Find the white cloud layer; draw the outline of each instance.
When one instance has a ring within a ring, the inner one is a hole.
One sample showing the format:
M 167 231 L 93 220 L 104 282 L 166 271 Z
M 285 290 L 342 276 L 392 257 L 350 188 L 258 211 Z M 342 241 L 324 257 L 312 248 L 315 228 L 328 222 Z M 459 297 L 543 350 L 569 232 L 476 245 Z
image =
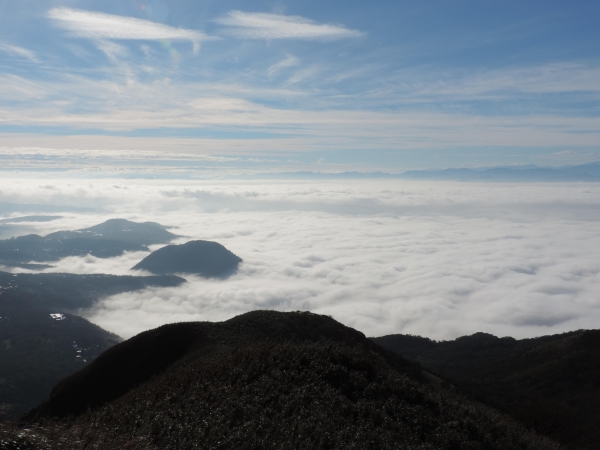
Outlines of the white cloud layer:
M 364 36 L 362 32 L 350 29 L 340 25 L 328 24 L 318 24 L 308 19 L 298 16 L 290 16 L 266 13 L 252 13 L 234 10 L 227 15 L 216 20 L 217 23 L 230 27 L 226 32 L 235 36 L 245 39 L 295 39 L 318 40 L 331 40 Z
M 244 259 L 238 274 L 226 280 L 193 279 L 180 288 L 152 289 L 107 298 L 86 314 L 93 322 L 125 337 L 168 322 L 195 320 L 222 320 L 253 309 L 308 310 L 329 315 L 370 335 L 409 333 L 438 338 L 450 338 L 479 331 L 522 337 L 550 334 L 582 328 L 597 328 L 600 318 L 600 184 L 517 184 L 438 183 L 402 181 L 302 182 L 185 182 L 102 180 L 13 180 L 0 181 L 0 202 L 40 203 L 68 208 L 94 205 L 96 212 L 85 214 L 65 213 L 62 220 L 37 224 L 40 233 L 85 227 L 112 217 L 155 221 L 180 227 L 173 232 L 186 236 L 179 241 L 193 239 L 216 240 Z M 70 258 L 59 262 L 57 269 L 82 273 L 126 273 L 145 253 L 129 253 L 118 259 Z
M 95 39 L 124 40 L 186 40 L 192 42 L 195 52 L 199 49 L 200 43 L 205 40 L 216 39 L 198 31 L 172 27 L 146 20 L 109 14 L 73 9 L 64 7 L 52 8 L 48 13 L 48 17 L 54 21 L 58 26 L 71 32 L 74 36 Z

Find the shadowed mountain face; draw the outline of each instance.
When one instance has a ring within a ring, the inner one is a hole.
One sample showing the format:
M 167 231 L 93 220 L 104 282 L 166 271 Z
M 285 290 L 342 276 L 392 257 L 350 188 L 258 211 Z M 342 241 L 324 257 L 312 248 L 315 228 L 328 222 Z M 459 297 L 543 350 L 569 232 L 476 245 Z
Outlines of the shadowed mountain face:
M 489 363 L 508 356 L 518 351 L 524 351 L 535 347 L 543 343 L 555 340 L 557 336 L 546 336 L 534 339 L 517 340 L 511 337 L 499 338 L 490 334 L 480 332 L 469 336 L 460 337 L 452 341 L 435 341 L 418 336 L 406 335 L 390 335 L 371 339 L 380 345 L 406 357 L 417 361 L 434 372 L 459 376 L 465 376 L 472 372 L 472 368 Z
M 104 297 L 120 293 L 142 289 L 149 287 L 172 287 L 181 285 L 187 280 L 174 276 L 153 276 L 147 277 L 104 275 L 99 274 L 85 275 L 56 273 L 38 274 L 13 274 L 5 272 L 0 272 L 0 311 L 7 310 L 31 311 L 36 310 L 48 311 L 57 309 L 61 312 L 72 312 L 92 306 L 94 302 Z
M 35 412 L 35 416 L 66 416 L 79 414 L 91 407 L 97 407 L 120 396 L 169 367 L 235 348 L 267 343 L 296 342 L 315 342 L 322 341 L 351 343 L 380 354 L 393 366 L 417 374 L 418 370 L 416 366 L 372 343 L 362 333 L 341 324 L 328 317 L 305 313 L 283 313 L 267 311 L 258 311 L 242 315 L 222 323 L 194 322 L 168 325 L 142 333 L 122 343 L 104 354 L 88 368 L 62 381 L 54 390 L 50 399 Z
M 0 263 L 13 266 L 23 266 L 31 261 L 42 262 L 49 262 L 56 261 L 69 256 L 85 256 L 89 254 L 99 258 L 108 258 L 122 255 L 126 251 L 148 251 L 147 247 L 141 245 L 119 241 L 100 239 L 77 238 L 67 239 L 44 238 L 37 235 L 27 235 L 8 240 L 0 241 Z
M 55 312 L 4 310 L 0 309 L 0 421 L 23 414 L 46 398 L 55 384 L 61 379 L 82 368 L 104 351 L 120 341 L 119 337 L 103 330 L 82 318 L 68 314 Z
M 173 276 L 161 276 L 141 277 L 101 275 L 47 274 L 13 274 L 0 271 L 0 420 L 24 413 L 47 397 L 55 384 L 64 377 L 80 369 L 105 350 L 121 339 L 107 332 L 79 317 L 68 314 L 91 306 L 98 300 L 106 296 L 150 287 L 178 286 L 186 280 Z
M 179 245 L 170 245 L 162 248 L 152 253 L 131 269 L 136 270 L 144 270 L 156 274 L 168 274 L 183 273 L 196 274 L 205 277 L 226 277 L 234 273 L 243 260 L 216 242 L 198 240 Z
M 531 339 L 517 340 L 510 338 L 498 338 L 489 334 L 479 333 L 449 341 L 438 342 L 416 336 L 394 335 L 371 339 L 386 348 L 418 362 L 428 369 L 448 379 L 481 401 L 510 413 L 527 425 L 566 444 L 575 444 L 583 448 L 600 449 L 600 343 L 600 330 L 574 332 Z
M 169 242 L 178 236 L 170 232 L 163 226 L 154 222 L 137 223 L 123 219 L 110 219 L 110 220 L 88 228 L 74 231 L 61 231 L 49 234 L 45 237 L 48 239 L 90 239 L 116 241 L 122 242 L 143 247 L 155 244 L 163 244 Z
M 60 448 L 59 442 L 69 443 L 68 448 L 195 449 L 307 448 L 352 449 L 557 449 L 552 442 L 532 436 L 514 423 L 441 387 L 416 366 L 371 342 L 361 333 L 324 316 L 307 313 L 286 313 L 255 311 L 221 323 L 187 323 L 167 325 L 141 334 L 109 349 L 88 366 L 57 385 L 48 401 L 29 413 L 24 421 L 40 423 L 41 428 L 0 426 L 0 437 L 3 441 Z
M 99 258 L 107 258 L 119 256 L 128 251 L 149 251 L 147 245 L 167 243 L 177 236 L 169 232 L 162 225 L 153 222 L 137 223 L 122 219 L 111 219 L 101 224 L 85 229 L 73 231 L 59 231 L 43 237 L 33 234 L 0 241 L 0 264 L 8 266 L 35 269 L 42 269 L 49 266 L 33 264 L 31 262 L 49 262 L 56 261 L 69 256 L 85 256 L 89 254 Z

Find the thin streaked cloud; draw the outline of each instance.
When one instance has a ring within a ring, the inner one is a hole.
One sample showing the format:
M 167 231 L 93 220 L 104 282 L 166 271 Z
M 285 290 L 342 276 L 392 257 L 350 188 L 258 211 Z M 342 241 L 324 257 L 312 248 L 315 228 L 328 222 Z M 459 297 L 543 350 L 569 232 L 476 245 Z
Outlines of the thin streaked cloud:
M 296 66 L 300 65 L 300 60 L 296 57 L 292 55 L 287 55 L 286 57 L 277 63 L 272 65 L 268 70 L 269 79 L 271 79 L 277 74 L 283 70 Z
M 244 39 L 295 39 L 318 40 L 331 40 L 360 37 L 366 34 L 360 31 L 349 29 L 342 25 L 332 24 L 319 24 L 305 17 L 265 13 L 251 13 L 236 10 L 229 12 L 226 16 L 216 19 L 217 23 L 226 26 L 225 33 Z
M 11 54 L 28 60 L 32 62 L 39 62 L 38 58 L 34 52 L 28 49 L 18 46 L 0 43 L 0 52 Z
M 48 17 L 58 26 L 70 32 L 73 36 L 94 39 L 125 40 L 171 40 L 190 41 L 197 52 L 202 41 L 218 39 L 217 37 L 207 35 L 199 31 L 173 27 L 137 18 L 60 7 L 51 9 L 48 13 Z

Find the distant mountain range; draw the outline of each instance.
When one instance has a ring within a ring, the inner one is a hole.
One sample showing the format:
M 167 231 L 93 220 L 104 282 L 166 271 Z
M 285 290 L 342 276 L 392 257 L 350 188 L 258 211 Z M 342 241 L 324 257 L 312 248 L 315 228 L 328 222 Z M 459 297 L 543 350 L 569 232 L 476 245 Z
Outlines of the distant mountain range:
M 147 245 L 167 243 L 178 236 L 168 231 L 163 225 L 153 222 L 137 223 L 122 219 L 112 219 L 100 224 L 89 228 L 72 231 L 59 231 L 43 237 L 33 234 L 0 241 L 0 265 L 33 269 L 42 269 L 50 267 L 46 264 L 37 264 L 56 261 L 69 256 L 84 256 L 89 254 L 99 258 L 108 258 L 122 255 L 125 251 L 149 251 Z M 45 216 L 28 216 L 20 219 L 43 221 Z M 9 219 L 12 223 L 19 223 L 19 218 Z
M 140 246 L 146 246 L 156 244 L 165 244 L 173 240 L 178 236 L 168 231 L 166 227 L 155 222 L 148 222 L 138 223 L 123 219 L 110 219 L 100 224 L 87 228 L 74 231 L 61 231 L 49 234 L 44 238 L 59 240 L 86 239 L 105 240 L 123 242 Z
M 111 219 L 98 225 L 74 231 L 60 231 L 49 234 L 44 237 L 33 234 L 4 240 L 0 240 L 0 265 L 37 270 L 53 267 L 45 263 L 57 261 L 65 257 L 90 255 L 100 258 L 109 258 L 119 256 L 128 251 L 149 251 L 148 245 L 165 244 L 178 237 L 156 222 L 137 223 L 122 219 Z M 194 274 L 206 277 L 226 277 L 234 273 L 242 259 L 235 255 L 219 243 L 209 241 L 197 240 L 178 245 L 167 245 L 150 254 L 131 269 L 136 270 L 145 270 L 151 273 L 163 275 L 181 273 Z M 54 216 L 26 216 L 6 219 L 11 224 L 31 221 L 41 221 L 54 220 Z
M 475 169 L 464 168 L 437 170 L 419 170 L 403 172 L 397 176 L 403 179 L 434 180 L 471 181 L 525 182 L 600 182 L 600 161 L 582 165 L 557 167 L 517 166 L 496 167 Z
M 554 167 L 543 167 L 532 165 L 471 168 L 452 168 L 432 170 L 411 170 L 397 173 L 375 172 L 341 172 L 337 173 L 317 172 L 295 172 L 263 173 L 255 175 L 245 175 L 240 178 L 317 180 L 338 179 L 398 179 L 454 181 L 505 182 L 600 182 L 600 162 L 587 163 L 589 164 Z
M 110 219 L 105 222 L 88 228 L 72 231 L 63 230 L 49 234 L 44 237 L 33 234 L 4 240 L 0 240 L 0 265 L 37 270 L 41 270 L 52 267 L 48 262 L 54 262 L 66 257 L 91 255 L 100 258 L 109 258 L 119 256 L 128 251 L 149 251 L 148 245 L 168 243 L 179 236 L 168 231 L 166 227 L 154 222 L 138 223 L 122 219 Z M 219 243 L 209 241 L 198 240 L 179 245 L 167 245 L 150 254 L 132 268 L 132 270 L 144 270 L 154 274 L 163 275 L 182 273 L 199 275 L 205 277 L 226 277 L 236 272 L 241 259 Z M 10 225 L 34 221 L 40 222 L 54 220 L 56 216 L 25 216 L 5 219 Z

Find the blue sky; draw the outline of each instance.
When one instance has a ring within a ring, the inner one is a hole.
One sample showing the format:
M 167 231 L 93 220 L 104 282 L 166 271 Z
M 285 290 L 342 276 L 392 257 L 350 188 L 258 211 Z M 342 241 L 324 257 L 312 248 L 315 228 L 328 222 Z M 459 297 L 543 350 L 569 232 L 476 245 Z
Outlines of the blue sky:
M 600 3 L 556 1 L 371 1 L 137 1 L 0 1 L 0 148 L 17 158 L 20 148 L 42 148 L 57 156 L 63 149 L 107 152 L 117 150 L 158 152 L 163 155 L 194 154 L 203 160 L 226 161 L 231 167 L 276 170 L 387 170 L 514 164 L 563 165 L 600 160 L 600 30 L 597 25 Z

